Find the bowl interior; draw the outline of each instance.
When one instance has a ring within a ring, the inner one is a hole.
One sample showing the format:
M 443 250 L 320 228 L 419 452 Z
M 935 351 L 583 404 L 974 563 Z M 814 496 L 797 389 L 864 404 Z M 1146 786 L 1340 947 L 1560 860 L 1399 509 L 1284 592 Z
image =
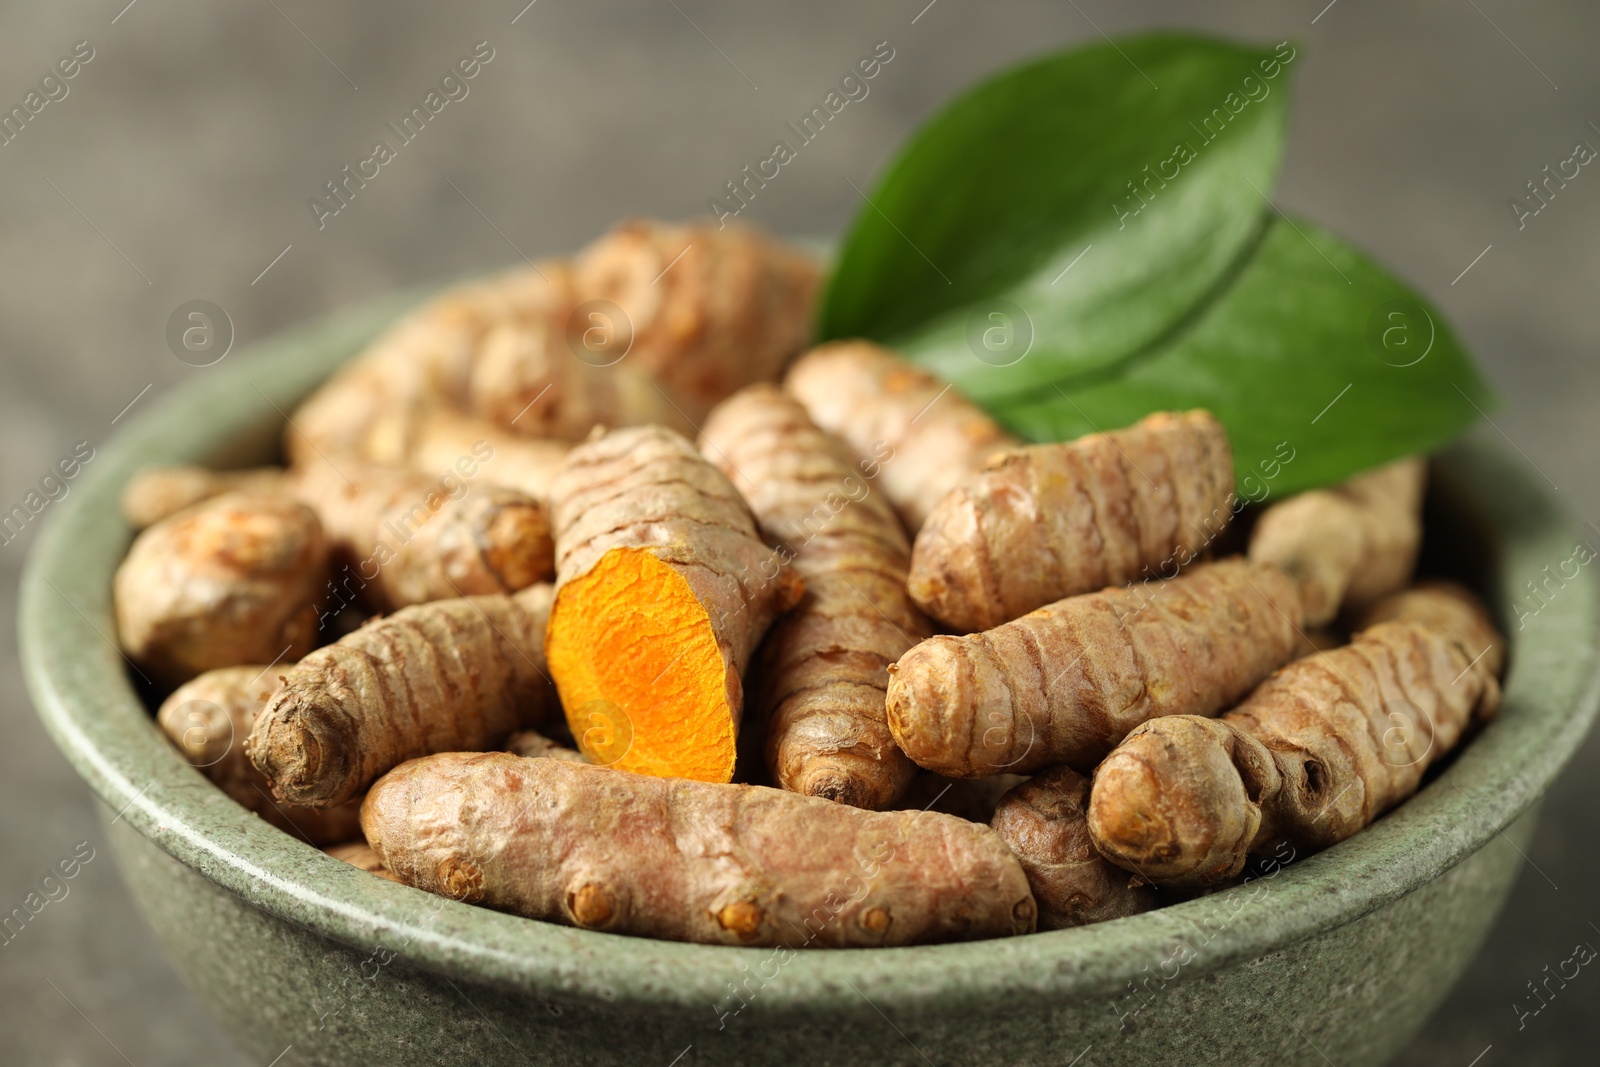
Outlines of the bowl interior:
M 110 581 L 131 537 L 117 510 L 117 493 L 137 468 L 154 463 L 198 462 L 227 468 L 274 460 L 288 411 L 338 364 L 419 297 L 410 293 L 328 318 L 200 370 L 105 444 L 39 538 L 24 576 L 19 627 L 29 688 L 45 723 L 71 762 L 112 810 L 174 857 L 267 911 L 355 947 L 393 949 L 418 966 L 551 996 L 596 997 L 641 1008 L 702 1010 L 725 994 L 726 982 L 770 956 L 770 951 L 678 944 L 576 930 L 447 901 L 358 872 L 246 813 L 184 762 L 155 729 L 112 637 Z M 1540 797 L 1586 733 L 1597 705 L 1597 581 L 1589 569 L 1561 570 L 1582 538 L 1525 467 L 1500 449 L 1469 441 L 1438 456 L 1429 507 L 1428 568 L 1466 578 L 1487 595 L 1511 641 L 1511 663 L 1502 713 L 1413 799 L 1356 837 L 1278 872 L 1269 902 L 1214 936 L 1189 973 L 1203 975 L 1358 918 L 1426 882 L 1481 847 Z M 801 953 L 784 965 L 786 980 L 762 991 L 767 1011 L 820 1011 L 852 1001 L 870 984 L 878 1005 L 932 1007 L 1003 995 L 1019 1011 L 1038 1001 L 1114 992 L 1162 957 L 1213 899 L 1091 927 L 988 942 L 890 949 Z

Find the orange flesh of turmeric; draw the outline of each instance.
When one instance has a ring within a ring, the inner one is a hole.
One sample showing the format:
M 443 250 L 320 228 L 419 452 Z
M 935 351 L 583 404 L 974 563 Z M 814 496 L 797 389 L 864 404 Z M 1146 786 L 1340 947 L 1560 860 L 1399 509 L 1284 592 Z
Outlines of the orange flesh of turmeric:
M 557 595 L 545 646 L 573 736 L 590 761 L 637 773 L 724 783 L 732 780 L 736 750 L 736 721 L 729 695 L 729 666 L 716 639 L 708 613 L 681 574 L 647 550 L 620 547 L 607 552 L 586 574 L 565 584 Z

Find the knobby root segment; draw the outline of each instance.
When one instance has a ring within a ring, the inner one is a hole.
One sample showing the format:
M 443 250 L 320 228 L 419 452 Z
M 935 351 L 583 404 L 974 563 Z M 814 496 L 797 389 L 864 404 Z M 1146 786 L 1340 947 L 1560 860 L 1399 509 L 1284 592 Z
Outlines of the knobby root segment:
M 405 609 L 369 623 L 334 644 L 321 648 L 284 673 L 283 683 L 255 723 L 245 749 L 252 763 L 271 783 L 276 797 L 312 808 L 334 806 L 355 797 L 380 775 L 407 759 L 442 751 L 480 750 L 494 746 L 519 727 L 537 727 L 555 706 L 543 650 L 552 587 L 538 584 L 513 596 L 494 595 L 438 601 Z
M 1047 769 L 1002 796 L 990 824 L 1018 857 L 1026 873 L 1039 909 L 1039 926 L 1043 929 L 1060 929 L 1129 916 L 1153 909 L 1158 903 L 1154 890 L 1109 862 L 1096 851 L 1087 826 L 1090 780 L 1065 766 Z
M 764 536 L 804 579 L 806 591 L 796 608 L 777 622 L 762 646 L 755 675 L 762 680 L 752 699 L 767 731 L 767 760 L 775 780 L 787 789 L 867 808 L 886 808 L 903 793 L 917 769 L 895 743 L 886 723 L 887 667 L 933 630 L 910 600 L 905 583 L 911 550 L 890 503 L 844 442 L 814 426 L 799 403 L 771 384 L 758 384 L 737 393 L 713 412 L 702 434 L 701 452 L 730 478 L 749 503 Z
M 1206 411 L 1154 414 L 1123 430 L 1088 435 L 1071 442 L 1028 446 L 994 454 L 981 471 L 946 495 L 933 509 L 916 537 L 909 583 L 912 596 L 925 611 L 955 631 L 970 632 L 991 628 L 1059 599 L 1151 577 L 1169 577 L 1202 553 L 1227 525 L 1232 513 L 1234 470 L 1226 429 Z
M 1276 565 L 1299 582 L 1308 626 L 1327 624 L 1344 608 L 1348 614 L 1359 614 L 1381 598 L 1402 589 L 1411 577 L 1422 538 L 1422 505 L 1426 474 L 1426 460 L 1412 457 L 1381 467 L 1334 487 L 1302 493 L 1266 508 L 1253 530 L 1248 554 L 1253 561 Z
M 342 465 L 353 460 L 393 467 L 402 467 L 440 479 L 455 476 L 474 478 L 546 500 L 550 482 L 572 445 L 568 441 L 520 436 L 491 421 L 463 412 L 446 398 L 422 393 L 405 405 L 370 413 L 361 440 L 344 445 L 353 451 L 341 454 L 331 443 L 327 451 L 318 453 L 306 446 L 291 452 L 301 467 L 330 462 Z M 343 389 L 338 378 L 328 388 Z
M 294 465 L 344 457 L 432 471 L 448 468 L 475 445 L 486 441 L 505 458 L 490 479 L 542 498 L 561 440 L 537 440 L 518 450 L 493 435 L 578 441 L 596 426 L 659 423 L 687 432 L 720 400 L 748 382 L 775 378 L 807 342 L 820 269 L 812 258 L 747 228 L 634 221 L 621 224 L 582 253 L 575 262 L 545 261 L 450 290 L 400 320 L 296 410 L 285 432 L 286 451 Z
M 1504 672 L 1506 655 L 1505 644 L 1478 598 L 1458 584 L 1443 580 L 1429 579 L 1375 602 L 1359 620 L 1360 626 L 1371 627 L 1383 622 L 1404 621 L 1418 622 L 1456 642 L 1472 660 L 1482 656 L 1482 666 L 1493 679 L 1498 680 Z
M 273 495 L 282 491 L 284 472 L 278 468 L 258 468 L 228 471 L 215 471 L 199 466 L 182 465 L 146 468 L 138 472 L 125 487 L 119 500 L 123 516 L 134 529 L 141 530 L 196 503 L 230 492 Z
M 785 947 L 870 947 L 977 939 L 1027 933 L 1035 927 L 1035 904 L 1019 862 L 990 828 L 939 813 L 868 811 L 773 788 L 658 778 L 552 759 L 526 759 L 503 753 L 453 753 L 412 761 L 387 774 L 370 792 L 361 812 L 365 835 L 390 872 L 414 887 L 524 915 L 596 930 L 710 944 Z
M 693 432 L 693 423 L 680 404 L 626 356 L 619 357 L 614 350 L 627 347 L 629 338 L 606 318 L 617 314 L 607 309 L 579 314 L 575 325 L 593 318 L 575 337 L 568 334 L 566 318 L 504 324 L 487 335 L 474 371 L 471 385 L 473 410 L 485 420 L 514 432 L 542 439 L 579 440 L 597 426 L 659 424 L 685 434 Z
M 860 456 L 882 470 L 882 485 L 909 532 L 914 535 L 942 498 L 977 472 L 991 455 L 1021 443 L 951 386 L 883 348 L 862 340 L 821 345 L 798 360 L 788 373 L 784 387 L 801 402 L 818 426 L 843 438 Z
M 1436 584 L 1375 608 L 1374 621 L 1347 646 L 1298 660 L 1273 675 L 1233 710 L 1216 721 L 1181 715 L 1152 721 L 1132 732 L 1095 772 L 1088 827 L 1101 854 L 1159 886 L 1204 887 L 1233 878 L 1251 856 L 1285 840 L 1302 852 L 1326 847 L 1354 834 L 1416 791 L 1425 771 L 1454 747 L 1472 724 L 1493 714 L 1499 705 L 1503 644 L 1480 605 L 1460 588 Z
M 517 436 L 489 422 L 438 406 L 414 420 L 412 435 L 396 462 L 426 473 L 454 471 L 465 478 L 475 475 L 488 483 L 519 491 L 543 502 L 548 501 L 550 485 L 571 447 L 570 442 Z
M 336 463 L 319 459 L 293 470 L 289 483 L 296 496 L 317 511 L 341 562 L 360 578 L 362 597 L 377 610 L 472 595 L 513 592 L 554 576 L 554 552 L 545 505 L 527 494 L 491 484 L 473 484 L 451 472 L 438 479 L 409 470 L 347 460 Z
M 684 404 L 695 419 L 746 384 L 775 379 L 807 343 L 821 274 L 817 260 L 745 226 L 675 225 L 633 219 L 619 224 L 581 253 L 575 265 L 575 281 L 582 298 L 612 302 L 631 320 L 635 345 L 629 356 Z
M 1181 576 L 1067 598 L 991 630 L 963 637 L 936 636 L 908 651 L 892 669 L 887 702 L 890 727 L 903 750 L 920 766 L 954 777 L 974 777 L 1004 772 L 1026 773 L 1063 763 L 1086 773 L 1134 727 L 1151 718 L 1185 713 L 1211 715 L 1228 707 L 1289 658 L 1296 644 L 1300 609 L 1294 583 L 1274 568 L 1233 559 L 1198 565 Z
M 463 412 L 443 401 L 419 402 L 387 413 L 374 422 L 361 452 L 351 458 L 390 467 L 404 467 L 440 480 L 452 477 L 473 479 L 516 490 L 542 501 L 547 500 L 550 482 L 571 447 L 570 442 L 522 437 L 492 422 Z M 310 466 L 324 457 L 301 458 L 301 466 Z M 328 457 L 342 466 L 345 460 Z
M 207 500 L 153 524 L 136 538 L 114 579 L 115 614 L 120 643 L 127 656 L 160 687 L 172 687 L 213 668 L 297 659 L 314 647 L 317 628 L 316 602 L 328 577 L 328 544 L 313 511 L 283 498 L 230 493 Z
M 743 699 L 742 673 L 773 618 L 799 601 L 804 581 L 759 540 L 749 510 L 733 485 L 678 434 L 656 425 L 602 434 L 575 449 L 551 489 L 558 558 L 557 594 L 548 634 L 550 664 L 574 738 L 592 762 L 645 773 L 726 782 L 732 778 Z
M 156 716 L 161 729 L 187 760 L 233 800 L 275 826 L 319 846 L 348 840 L 359 833 L 359 803 L 353 802 L 326 809 L 314 809 L 279 803 L 273 799 L 267 779 L 251 765 L 243 750 L 254 721 L 281 684 L 281 679 L 268 664 L 221 668 L 209 671 L 177 688 L 161 705 Z
M 581 439 L 596 425 L 620 426 L 658 423 L 688 434 L 716 403 L 748 383 L 774 379 L 808 341 L 811 314 L 820 275 L 816 261 L 745 226 L 677 225 L 637 220 L 622 223 L 583 251 L 573 265 L 563 313 L 506 323 L 487 339 L 469 385 L 473 407 L 484 416 L 529 436 Z
M 560 313 L 569 297 L 564 264 L 545 261 L 451 289 L 405 317 L 338 372 L 294 412 L 285 429 L 285 451 L 294 465 L 344 456 L 394 464 L 405 463 L 420 422 L 437 406 L 465 408 L 471 371 L 486 334 L 500 324 Z

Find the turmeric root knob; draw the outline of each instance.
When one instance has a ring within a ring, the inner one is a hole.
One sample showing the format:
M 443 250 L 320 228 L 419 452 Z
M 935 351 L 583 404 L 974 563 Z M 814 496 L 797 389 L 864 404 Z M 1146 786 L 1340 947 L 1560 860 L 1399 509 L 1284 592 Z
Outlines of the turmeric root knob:
M 815 426 L 798 403 L 771 384 L 750 386 L 719 406 L 705 424 L 701 450 L 743 491 L 767 540 L 788 555 L 807 584 L 801 604 L 777 622 L 761 649 L 756 710 L 767 724 L 767 760 L 776 780 L 788 789 L 862 807 L 885 808 L 905 790 L 917 769 L 894 742 L 886 721 L 887 667 L 918 641 L 932 634 L 932 626 L 910 601 L 905 584 L 910 547 L 889 502 L 843 442 Z
M 1299 494 L 1266 508 L 1251 534 L 1250 559 L 1278 566 L 1299 582 L 1308 625 L 1325 625 L 1343 609 L 1359 613 L 1382 597 L 1400 590 L 1409 580 L 1421 542 L 1421 509 L 1427 463 L 1411 457 L 1362 474 L 1342 484 Z
M 297 659 L 314 647 L 317 625 L 316 600 L 327 574 L 328 547 L 320 524 L 311 510 L 286 499 L 230 493 L 215 497 L 155 523 L 139 535 L 117 571 L 114 583 L 116 624 L 122 649 L 160 686 L 174 686 L 212 668 Z
M 574 279 L 581 299 L 611 302 L 628 318 L 634 340 L 627 359 L 674 396 L 689 417 L 698 420 L 718 402 L 749 383 L 775 379 L 808 341 L 814 298 L 821 276 L 814 259 L 747 226 L 703 223 L 676 225 L 644 220 L 623 221 L 583 251 L 574 263 Z
M 773 618 L 799 600 L 804 582 L 760 541 L 748 509 L 734 487 L 681 436 L 660 426 L 618 430 L 576 447 L 551 489 L 558 555 L 558 587 L 546 642 L 550 665 L 574 737 L 591 761 L 646 773 L 725 782 L 731 779 L 743 699 L 742 672 Z
M 1089 809 L 1089 827 L 1100 852 L 1122 867 L 1157 885 L 1215 885 L 1238 874 L 1261 829 L 1261 812 L 1256 802 L 1264 789 L 1278 785 L 1278 776 L 1263 746 L 1218 720 L 1180 714 L 1147 722 L 1132 732 L 1095 772 L 1095 798 Z
M 365 582 L 364 595 L 378 610 L 473 595 L 511 593 L 554 576 L 553 549 L 545 506 L 529 495 L 492 484 L 471 484 L 450 472 L 438 479 L 406 469 L 344 460 L 336 464 L 319 459 L 293 470 L 289 479 L 294 494 L 317 511 L 344 561 Z
M 954 777 L 975 777 L 1002 772 L 1023 773 L 1062 763 L 1087 772 L 1136 725 L 1150 718 L 1181 713 L 1214 714 L 1230 705 L 1288 658 L 1295 645 L 1299 604 L 1293 583 L 1275 569 L 1233 559 L 1198 566 L 1181 576 L 1067 598 L 991 630 L 963 637 L 936 636 L 911 649 L 893 669 L 888 692 L 888 721 L 898 743 L 918 765 Z
M 566 265 L 549 261 L 528 265 L 448 290 L 404 317 L 334 375 L 296 410 L 285 430 L 285 450 L 294 465 L 346 457 L 391 463 L 403 463 L 417 423 L 438 405 L 465 405 L 470 374 L 484 336 L 499 324 L 561 312 L 571 299 Z
M 626 357 L 632 338 L 614 331 L 625 327 L 607 321 L 608 310 L 589 313 L 593 323 L 575 322 L 570 333 L 565 319 L 550 318 L 501 324 L 486 336 L 471 377 L 472 410 L 488 421 L 527 437 L 579 441 L 596 426 L 656 423 L 688 434 L 694 427 L 670 395 L 639 369 L 637 362 Z
M 953 387 L 886 349 L 863 340 L 824 344 L 798 359 L 785 378 L 785 389 L 799 399 L 816 425 L 843 438 L 859 456 L 881 466 L 883 488 L 910 533 L 915 534 L 940 500 L 978 470 L 990 455 L 1020 443 Z
M 393 430 L 374 430 L 382 444 L 374 444 L 367 458 L 375 462 L 405 467 L 434 476 L 453 474 L 522 492 L 542 502 L 548 499 L 550 482 L 572 445 L 568 441 L 519 436 L 490 421 L 470 415 L 440 402 L 396 414 Z
M 277 468 L 257 468 L 228 471 L 215 471 L 198 466 L 180 465 L 144 468 L 125 486 L 120 499 L 121 510 L 129 525 L 137 529 L 145 528 L 192 505 L 227 492 L 274 495 L 281 491 L 285 471 Z
M 160 706 L 156 717 L 164 733 L 196 768 L 236 802 L 278 828 L 319 845 L 345 841 L 359 834 L 359 805 L 352 802 L 323 810 L 276 803 L 266 778 L 251 765 L 245 753 L 245 743 L 254 722 L 272 694 L 281 687 L 281 673 L 264 664 L 214 669 L 177 688 Z
M 589 929 L 607 929 L 620 915 L 620 910 L 604 886 L 594 883 L 585 883 L 569 893 L 564 902 L 564 911 L 573 925 Z
M 1055 929 L 1088 924 L 1142 913 L 1156 906 L 1155 894 L 1149 887 L 1103 858 L 1095 849 L 1085 824 L 1091 783 L 1069 767 L 1054 767 L 1020 784 L 1001 797 L 990 825 L 1006 841 L 1023 865 L 1039 909 L 1039 924 L 1042 929 Z
M 1206 411 L 1157 413 L 1126 429 L 1086 436 L 1072 442 L 1029 446 L 995 454 L 980 472 L 945 496 L 935 507 L 916 538 L 910 576 L 910 592 L 923 609 L 956 631 L 969 632 L 991 628 L 1058 599 L 1154 576 L 1157 568 L 1169 576 L 1198 556 L 1225 527 L 1232 513 L 1233 465 L 1226 429 Z
M 1256 688 L 1250 697 L 1217 721 L 1185 715 L 1153 720 L 1134 730 L 1097 770 L 1089 807 L 1089 828 L 1098 849 L 1108 859 L 1158 885 L 1202 888 L 1238 875 L 1251 853 L 1278 839 L 1308 850 L 1325 847 L 1351 836 L 1416 791 L 1427 768 L 1455 746 L 1472 721 L 1492 714 L 1500 700 L 1495 668 L 1499 639 L 1476 603 L 1458 590 L 1435 588 L 1387 612 L 1394 618 L 1363 629 L 1348 646 L 1295 661 Z
M 586 248 L 572 265 L 569 304 L 546 316 L 505 323 L 486 338 L 470 381 L 473 409 L 518 433 L 579 440 L 595 426 L 660 424 L 688 434 L 718 401 L 749 382 L 774 379 L 806 342 L 819 272 L 813 260 L 780 243 L 740 226 L 676 225 L 639 220 L 624 222 Z
M 470 893 L 473 900 L 516 914 L 631 935 L 722 945 L 848 947 L 891 946 L 1009 936 L 1034 930 L 1036 907 L 1020 864 L 990 828 L 936 812 L 875 812 L 766 787 L 659 778 L 552 759 L 525 759 L 505 753 L 448 753 L 415 760 L 396 768 L 375 785 L 362 808 L 362 829 L 387 868 L 407 884 L 440 894 Z
M 278 798 L 306 806 L 326 807 L 350 800 L 386 770 L 407 759 L 439 751 L 481 749 L 494 744 L 520 726 L 537 726 L 553 703 L 542 646 L 551 593 L 549 585 L 537 585 L 512 597 L 492 596 L 443 600 L 410 607 L 373 621 L 339 641 L 314 652 L 284 674 L 283 684 L 253 725 L 246 749 L 252 763 L 270 782 Z

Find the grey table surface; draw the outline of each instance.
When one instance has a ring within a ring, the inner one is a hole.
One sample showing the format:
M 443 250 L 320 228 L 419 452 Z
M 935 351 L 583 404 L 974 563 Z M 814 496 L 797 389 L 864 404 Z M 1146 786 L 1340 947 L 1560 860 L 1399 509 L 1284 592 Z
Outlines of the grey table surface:
M 76 441 L 103 447 L 117 417 L 202 371 L 175 359 L 164 340 L 168 315 L 186 299 L 208 299 L 228 310 L 241 345 L 345 304 L 404 286 L 576 248 L 623 214 L 691 217 L 880 40 L 896 53 L 872 87 L 753 203 L 746 216 L 780 233 L 835 232 L 908 130 L 957 89 L 1021 56 L 1134 28 L 1178 24 L 1266 42 L 1292 37 L 1303 44 L 1288 163 L 1275 199 L 1360 243 L 1443 306 L 1505 398 L 1482 433 L 1505 438 L 1535 464 L 1580 521 L 1600 519 L 1594 460 L 1600 453 L 1600 375 L 1589 340 L 1600 336 L 1600 175 L 1585 171 L 1521 229 L 1507 201 L 1581 140 L 1600 146 L 1600 6 L 1576 1 L 1440 0 L 1385 5 L 1365 0 L 1023 3 L 962 0 L 735 4 L 726 0 L 475 0 L 453 4 L 66 0 L 0 5 L 0 102 L 8 111 L 80 40 L 94 56 L 0 155 L 0 504 L 9 510 Z M 0 912 L 21 901 L 81 841 L 98 850 L 68 893 L 0 950 L 0 1063 L 63 1065 L 247 1064 L 178 981 L 123 891 L 94 821 L 89 796 L 37 723 L 20 681 L 15 649 L 15 583 L 33 532 L 0 548 Z M 1469 974 L 1399 1062 L 1420 1067 L 1595 1063 L 1600 976 L 1585 972 L 1535 1017 L 1517 1020 L 1530 982 L 1584 941 L 1599 942 L 1598 736 L 1584 747 L 1554 792 L 1509 909 Z M 320 231 L 306 203 L 481 40 L 495 52 L 472 86 Z

